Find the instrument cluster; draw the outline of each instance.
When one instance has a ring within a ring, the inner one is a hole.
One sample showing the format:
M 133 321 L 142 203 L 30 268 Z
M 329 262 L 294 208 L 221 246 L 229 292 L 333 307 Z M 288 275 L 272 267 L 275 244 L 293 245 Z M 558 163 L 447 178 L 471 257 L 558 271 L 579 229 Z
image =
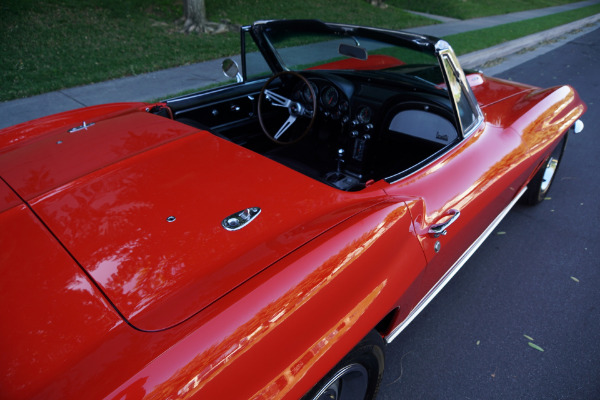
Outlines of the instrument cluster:
M 333 85 L 326 81 L 316 83 L 310 79 L 310 83 L 317 100 L 318 109 L 322 115 L 333 120 L 340 120 L 346 123 L 350 117 L 348 114 L 350 107 L 349 101 L 341 91 Z M 300 101 L 308 107 L 313 103 L 312 92 L 306 84 L 302 83 L 295 89 L 293 96 L 293 100 Z
M 314 80 L 309 80 L 313 92 L 305 83 L 301 83 L 294 89 L 293 100 L 300 101 L 308 107 L 313 103 L 312 92 L 317 97 L 317 103 L 320 113 L 325 117 L 332 120 L 339 120 L 344 124 L 351 122 L 354 126 L 359 125 L 366 125 L 371 123 L 373 118 L 373 109 L 366 105 L 360 105 L 357 107 L 352 107 L 354 111 L 351 116 L 350 109 L 350 101 L 342 91 L 334 85 L 327 81 L 322 79 Z

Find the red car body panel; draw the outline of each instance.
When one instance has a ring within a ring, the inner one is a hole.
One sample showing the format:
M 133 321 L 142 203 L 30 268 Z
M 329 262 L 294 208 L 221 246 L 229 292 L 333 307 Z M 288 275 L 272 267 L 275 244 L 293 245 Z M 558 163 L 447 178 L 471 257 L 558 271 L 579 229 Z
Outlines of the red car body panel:
M 426 165 L 394 182 L 380 180 L 355 193 L 336 189 L 206 131 L 146 112 L 156 106 L 137 103 L 105 105 L 64 113 L 0 131 L 0 224 L 1 262 L 2 319 L 9 328 L 0 333 L 1 368 L 0 397 L 20 399 L 108 398 L 113 399 L 176 399 L 224 397 L 240 399 L 300 398 L 375 326 L 384 337 L 403 322 L 419 302 L 525 186 L 554 147 L 586 109 L 576 92 L 568 86 L 541 89 L 473 74 L 468 78 L 484 117 L 482 123 L 462 141 Z M 264 211 L 243 230 L 226 232 L 221 225 L 223 218 L 249 207 L 261 207 Z M 431 226 L 448 220 L 454 209 L 462 214 L 439 238 L 428 233 Z M 68 131 L 83 124 L 87 126 L 75 132 Z
M 518 192 L 522 183 L 532 171 L 522 171 L 522 164 L 509 165 L 502 161 L 511 157 L 522 158 L 524 149 L 520 147 L 521 139 L 515 132 L 485 125 L 441 158 L 439 162 L 443 168 L 430 168 L 422 170 L 386 190 L 388 193 L 399 196 L 409 196 L 414 193 L 419 193 L 419 197 L 411 207 L 411 211 L 415 220 L 417 233 L 428 259 L 428 265 L 423 289 L 426 293 L 444 274 L 447 270 L 492 221 L 510 202 Z M 450 218 L 449 214 L 453 209 L 460 210 L 460 218 L 447 230 L 447 234 L 435 238 L 428 232 L 431 226 Z M 434 247 L 438 241 L 441 246 L 441 251 L 435 251 Z
M 166 332 L 143 333 L 124 324 L 113 311 L 109 324 L 94 320 L 108 311 L 92 309 L 95 303 L 83 298 L 77 301 L 85 309 L 62 315 L 74 321 L 57 321 L 57 327 L 37 333 L 45 338 L 30 354 L 36 354 L 48 376 L 38 387 L 7 387 L 8 381 L 3 382 L 3 392 L 15 398 L 29 398 L 32 393 L 40 398 L 103 397 L 102 388 L 114 386 L 128 376 L 133 376 L 108 398 L 125 398 L 142 393 L 149 398 L 185 398 L 202 390 L 202 395 L 218 395 L 240 368 L 246 369 L 230 393 L 244 397 L 261 392 L 266 396 L 276 389 L 296 393 L 309 388 L 294 386 L 293 375 L 320 374 L 324 368 L 311 369 L 316 361 L 326 358 L 331 366 L 343 351 L 336 332 L 349 332 L 342 342 L 348 345 L 369 330 L 369 326 L 385 316 L 385 311 L 398 303 L 398 293 L 403 293 L 424 268 L 425 260 L 412 231 L 410 218 L 405 204 L 385 202 L 368 208 L 358 220 L 350 219 L 324 235 L 318 246 L 308 245 L 250 280 L 246 284 L 207 308 L 205 312 Z M 20 286 L 9 292 L 21 307 L 15 307 L 16 317 L 28 315 L 31 325 L 37 325 L 40 318 L 54 321 L 44 305 L 39 303 L 56 290 L 67 295 L 96 289 L 79 273 L 56 282 L 47 280 L 48 289 L 34 295 L 33 312 L 23 312 L 27 302 L 15 292 Z M 88 351 L 63 372 L 50 368 L 56 361 L 56 355 L 44 352 L 45 347 L 59 348 L 68 355 L 78 343 Z M 15 376 L 17 382 L 28 381 L 32 359 L 8 352 L 9 360 L 21 363 L 22 375 Z M 31 347 L 31 332 L 19 330 L 4 338 L 17 345 L 14 353 L 21 353 L 21 344 Z M 64 258 L 57 258 L 55 268 L 42 262 L 38 264 L 45 274 L 64 269 Z M 281 358 L 281 351 L 293 339 L 296 349 L 311 350 Z M 266 383 L 267 368 L 288 372 L 284 378 Z M 81 337 L 71 343 L 60 328 L 67 328 L 72 335 L 82 329 Z M 67 298 L 58 305 L 73 311 L 72 298 Z M 353 302 L 338 302 L 341 297 L 355 299 L 360 306 L 352 307 Z M 381 266 L 374 275 L 371 265 L 380 258 Z M 391 274 L 393 265 L 410 267 Z M 254 367 L 257 359 L 269 360 L 260 368 Z M 104 344 L 92 339 L 109 336 Z M 407 237 L 400 249 L 396 240 Z M 28 252 L 14 252 L 24 258 L 28 258 Z M 13 241 L 19 243 L 21 236 L 12 234 Z M 332 304 L 330 309 L 324 311 L 321 304 Z M 339 250 L 332 258 L 331 248 Z M 294 335 L 301 328 L 303 336 Z M 42 258 L 50 252 L 39 252 Z M 99 388 L 94 382 L 104 382 Z
M 194 325 L 205 322 L 188 337 L 160 356 L 159 361 L 129 380 L 120 390 L 134 390 L 134 383 L 148 376 L 149 398 L 189 398 L 195 394 L 211 397 L 218 396 L 227 386 L 228 396 L 244 398 L 299 397 L 310 388 L 302 379 L 306 374 L 317 378 L 333 366 L 354 340 L 359 340 L 397 301 L 399 291 L 404 291 L 411 282 L 400 275 L 389 276 L 393 265 L 405 266 L 401 272 L 416 278 L 425 265 L 423 254 L 411 232 L 410 218 L 403 204 L 383 203 L 367 210 L 357 219 L 350 219 L 321 236 L 319 242 L 305 246 L 255 277 L 237 291 L 210 306 Z M 410 239 L 398 249 L 397 237 Z M 238 383 L 233 388 L 230 383 L 233 378 Z M 180 364 L 182 357 L 186 361 L 184 369 Z M 340 298 L 352 299 L 341 303 Z M 382 268 L 373 268 L 379 262 Z
M 0 149 L 28 140 L 36 139 L 52 132 L 56 129 L 63 127 L 72 127 L 86 120 L 104 119 L 108 117 L 130 112 L 135 110 L 139 107 L 146 107 L 145 103 L 112 103 L 109 104 L 87 107 L 52 115 L 27 122 L 3 129 L 0 138 Z
M 479 73 L 475 73 L 467 75 L 467 79 L 477 101 L 482 108 L 498 102 L 506 103 L 508 99 L 514 96 L 521 98 L 517 95 L 529 92 L 538 89 L 535 87 L 516 82 L 502 80 L 497 78 L 489 77 Z M 503 115 L 502 117 L 507 117 Z
M 62 387 L 69 382 L 60 378 L 65 371 L 76 369 L 80 362 L 106 341 L 108 332 L 125 326 L 123 321 L 70 256 L 25 205 L 19 204 L 0 213 L 0 222 L 11 229 L 0 229 L 0 242 L 2 246 L 0 261 L 2 276 L 0 287 L 3 297 L 2 316 L 4 328 L 0 334 L 2 350 L 2 383 L 0 387 L 0 398 L 32 398 L 44 391 L 47 387 L 59 381 Z
M 134 104 L 130 104 L 120 115 L 99 118 L 94 114 L 99 110 L 94 106 L 88 116 L 78 113 L 78 119 L 70 125 L 80 125 L 86 120 L 94 125 L 71 133 L 63 123 L 64 120 L 72 120 L 69 113 L 63 118 L 57 118 L 52 121 L 36 121 L 35 125 L 40 124 L 47 127 L 48 131 L 39 137 L 36 133 L 37 129 L 32 128 L 34 140 L 30 140 L 28 136 L 21 136 L 21 139 L 1 150 L 0 169 L 6 182 L 25 199 L 29 200 L 50 190 L 68 184 L 72 184 L 76 179 L 133 156 L 195 132 L 194 128 L 146 113 L 137 109 Z
M 3 212 L 11 208 L 21 204 L 21 202 L 17 195 L 2 181 L 0 181 L 0 212 Z
M 138 111 L 99 121 L 85 131 L 72 133 L 62 131 L 5 151 L 0 160 L 0 168 L 8 184 L 30 203 L 33 209 L 57 236 L 128 321 L 141 330 L 161 330 L 172 326 L 196 313 L 264 268 L 338 221 L 355 214 L 384 193 L 372 190 L 357 196 L 335 190 L 241 147 L 191 127 L 144 112 Z M 270 212 L 258 218 L 248 229 L 230 234 L 221 228 L 221 221 L 230 214 L 258 204 Z M 169 216 L 176 216 L 173 223 L 166 222 Z M 281 198 L 297 200 L 282 203 Z M 86 148 L 94 148 L 94 153 L 86 152 Z M 352 204 L 361 203 L 357 211 Z

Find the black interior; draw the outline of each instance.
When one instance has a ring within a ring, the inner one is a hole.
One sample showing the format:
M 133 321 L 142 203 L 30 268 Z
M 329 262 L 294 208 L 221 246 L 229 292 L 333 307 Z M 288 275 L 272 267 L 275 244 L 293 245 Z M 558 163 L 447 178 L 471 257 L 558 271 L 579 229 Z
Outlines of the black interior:
M 350 191 L 361 190 L 374 181 L 391 177 L 398 179 L 438 156 L 457 142 L 443 144 L 389 130 L 390 122 L 399 109 L 420 108 L 442 116 L 454 124 L 452 110 L 445 90 L 427 88 L 417 91 L 415 87 L 378 78 L 373 73 L 311 71 L 302 73 L 310 82 L 317 97 L 317 107 L 315 121 L 308 134 L 296 143 L 285 145 L 275 143 L 263 132 L 258 119 L 258 101 L 264 81 L 242 84 L 213 93 L 194 95 L 168 102 L 175 120 L 210 132 L 220 137 L 268 157 L 297 171 L 341 190 Z M 310 92 L 301 80 L 286 78 L 272 84 L 271 90 L 311 109 Z M 276 132 L 290 115 L 287 109 L 273 106 L 263 98 L 262 116 L 271 132 Z M 284 135 L 292 137 L 305 130 L 308 117 L 299 117 Z

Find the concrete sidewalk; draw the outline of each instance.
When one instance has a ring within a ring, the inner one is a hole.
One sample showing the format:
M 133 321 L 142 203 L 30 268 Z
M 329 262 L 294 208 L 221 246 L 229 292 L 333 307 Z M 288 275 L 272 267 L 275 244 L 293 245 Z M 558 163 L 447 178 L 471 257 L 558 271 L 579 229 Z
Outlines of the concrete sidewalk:
M 52 92 L 32 97 L 0 103 L 0 129 L 33 119 L 60 112 L 87 106 L 113 102 L 132 101 L 144 101 L 168 97 L 181 92 L 206 86 L 224 79 L 220 66 L 223 59 L 219 59 L 165 70 Z M 552 49 L 581 34 L 568 34 L 574 30 L 580 30 L 584 33 L 599 27 L 600 14 L 595 16 L 544 32 L 460 57 L 463 66 L 469 68 L 478 67 L 492 60 L 502 58 L 498 65 L 484 71 L 490 75 L 497 74 L 511 67 Z M 408 31 L 440 37 L 543 16 L 597 4 L 600 0 L 589 0 L 560 6 L 463 21 L 452 21 L 441 24 L 408 29 Z M 537 47 L 535 51 L 509 57 L 523 49 Z M 553 40 L 552 44 L 539 47 L 539 42 Z

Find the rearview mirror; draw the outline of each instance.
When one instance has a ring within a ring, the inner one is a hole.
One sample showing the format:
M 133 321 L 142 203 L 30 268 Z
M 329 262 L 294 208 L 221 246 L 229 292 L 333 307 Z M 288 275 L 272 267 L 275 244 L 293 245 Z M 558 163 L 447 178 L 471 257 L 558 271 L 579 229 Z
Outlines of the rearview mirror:
M 367 60 L 368 56 L 366 49 L 358 46 L 349 45 L 347 44 L 341 43 L 338 49 L 338 53 L 349 57 L 361 60 Z

